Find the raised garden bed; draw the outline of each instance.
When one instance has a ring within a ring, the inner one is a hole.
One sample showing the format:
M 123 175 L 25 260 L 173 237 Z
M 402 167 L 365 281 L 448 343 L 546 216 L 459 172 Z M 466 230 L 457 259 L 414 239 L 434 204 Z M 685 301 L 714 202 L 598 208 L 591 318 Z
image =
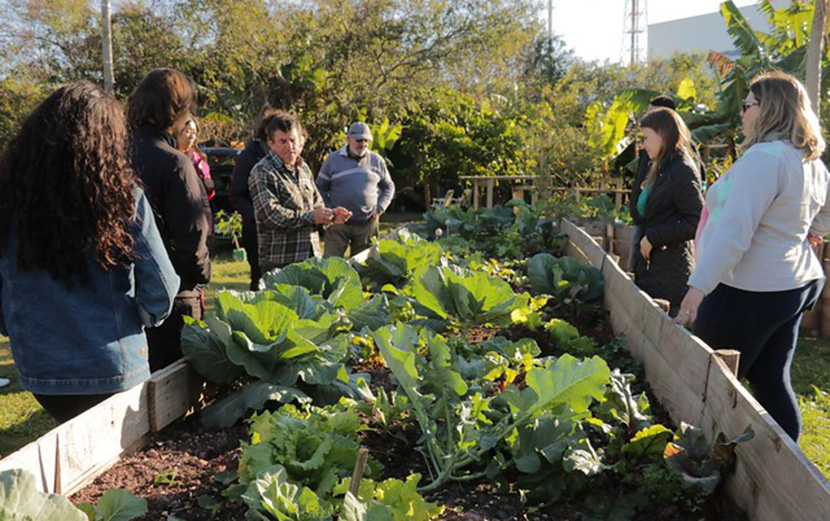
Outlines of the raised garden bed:
M 62 426 L 21 451 L 0 462 L 0 469 L 22 467 L 36 473 L 41 489 L 69 494 L 79 491 L 119 457 L 123 460 L 72 500 L 94 500 L 105 488 L 124 487 L 147 499 L 151 510 L 145 519 L 206 519 L 213 513 L 217 519 L 244 519 L 245 507 L 223 501 L 220 492 L 224 487 L 215 476 L 238 465 L 238 438 L 246 438 L 244 425 L 215 433 L 200 428 L 193 417 L 158 434 L 152 434 L 188 410 L 194 379 L 186 365 L 178 365 L 158 374 L 144 386 L 118 396 Z M 752 519 L 822 519 L 829 498 L 826 483 L 792 443 L 768 420 L 719 359 L 708 348 L 680 328 L 674 327 L 649 299 L 636 289 L 618 267 L 587 235 L 568 223 L 563 223 L 569 255 L 600 268 L 605 282 L 604 300 L 613 332 L 626 334 L 628 349 L 643 363 L 649 384 L 673 420 L 700 424 L 711 441 L 719 431 L 734 437 L 751 424 L 757 438 L 738 447 L 738 471 L 728 482 L 730 493 L 739 505 L 748 510 Z M 592 514 L 587 507 L 592 496 L 582 494 L 541 509 L 528 508 L 515 488 L 521 475 L 512 466 L 498 474 L 498 479 L 482 475 L 463 482 L 448 481 L 434 490 L 424 491 L 426 499 L 448 506 L 437 519 L 585 519 Z M 369 448 L 373 458 L 385 466 L 383 476 L 404 479 L 413 470 L 421 473 L 427 483 L 436 477 L 424 451 L 424 424 L 410 420 L 391 426 L 387 436 L 374 431 L 360 433 L 360 444 Z M 462 335 L 477 344 L 499 333 L 511 340 L 534 336 L 546 355 L 561 355 L 562 350 L 544 340 L 550 338 L 517 326 L 505 329 L 478 327 L 461 328 Z M 697 511 L 693 516 L 683 518 L 677 505 L 658 503 L 639 506 L 628 519 L 699 519 L 705 512 L 710 519 L 739 519 L 719 513 Z M 363 360 L 359 368 L 371 372 L 375 393 L 395 387 L 387 369 Z M 612 335 L 601 320 L 580 324 L 582 332 L 605 341 Z M 595 500 L 631 492 L 623 483 L 593 496 Z M 515 387 L 519 392 L 534 384 L 524 380 L 531 372 L 518 372 Z M 760 457 L 777 460 L 780 468 L 768 468 Z M 586 439 L 602 445 L 602 436 L 589 435 Z M 626 365 L 610 350 L 607 359 Z M 538 365 L 533 377 L 537 379 L 545 372 Z M 142 446 L 147 448 L 127 458 L 123 457 Z M 400 368 L 391 367 L 400 382 Z M 667 420 L 659 415 L 650 424 Z M 386 359 L 391 351 L 380 348 Z M 578 363 L 569 370 L 582 370 Z M 776 453 L 767 455 L 771 444 Z M 771 480 L 788 479 L 787 484 Z M 504 379 L 502 389 L 510 387 Z

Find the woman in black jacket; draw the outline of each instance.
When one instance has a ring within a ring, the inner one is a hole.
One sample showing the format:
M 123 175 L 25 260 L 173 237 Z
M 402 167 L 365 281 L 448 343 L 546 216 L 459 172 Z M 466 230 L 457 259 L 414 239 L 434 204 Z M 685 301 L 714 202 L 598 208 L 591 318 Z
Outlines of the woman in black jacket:
M 633 268 L 637 285 L 652 297 L 667 300 L 671 305 L 671 314 L 675 314 L 687 290 L 687 282 L 693 268 L 693 241 L 703 204 L 700 174 L 691 147 L 689 130 L 676 112 L 667 108 L 658 108 L 646 114 L 640 124 L 643 135 L 643 148 L 650 158 L 650 165 L 644 181 L 631 192 L 630 210 L 634 224 L 640 227 L 641 233 L 632 246 L 640 252 L 635 256 Z

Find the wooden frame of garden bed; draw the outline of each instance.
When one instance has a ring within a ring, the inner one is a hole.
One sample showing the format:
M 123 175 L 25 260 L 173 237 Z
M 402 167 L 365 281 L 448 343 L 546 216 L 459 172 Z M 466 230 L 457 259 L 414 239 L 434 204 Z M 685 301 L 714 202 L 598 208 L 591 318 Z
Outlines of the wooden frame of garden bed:
M 726 481 L 727 491 L 740 508 L 745 509 L 753 521 L 823 521 L 830 517 L 830 488 L 827 481 L 792 440 L 739 382 L 733 373 L 713 350 L 698 338 L 672 322 L 647 294 L 637 288 L 631 279 L 607 253 L 584 231 L 569 221 L 562 221 L 562 231 L 568 236 L 567 255 L 602 270 L 605 283 L 604 304 L 609 313 L 614 333 L 625 335 L 627 347 L 632 356 L 643 364 L 647 380 L 656 396 L 677 424 L 682 421 L 701 427 L 710 442 L 721 432 L 731 439 L 750 425 L 755 433 L 755 439 L 737 446 L 737 463 L 735 471 Z
M 614 332 L 626 335 L 628 349 L 633 357 L 643 363 L 647 379 L 656 396 L 678 424 L 683 421 L 702 427 L 711 441 L 720 431 L 731 437 L 741 433 L 749 424 L 755 432 L 755 439 L 737 446 L 737 469 L 727 480 L 727 490 L 739 506 L 747 510 L 753 521 L 819 521 L 827 518 L 830 507 L 830 488 L 823 476 L 740 383 L 719 357 L 705 344 L 682 328 L 675 326 L 650 298 L 635 286 L 632 281 L 589 235 L 569 221 L 563 221 L 562 228 L 568 237 L 567 254 L 601 269 L 605 280 L 605 302 Z M 184 415 L 194 403 L 193 392 L 199 381 L 184 362 L 180 361 L 156 374 L 140 386 L 112 397 L 0 461 L 0 470 L 22 468 L 34 474 L 41 490 L 69 495 L 81 489 L 126 454 L 142 447 L 150 435 Z M 373 247 L 350 261 L 360 261 L 376 253 Z

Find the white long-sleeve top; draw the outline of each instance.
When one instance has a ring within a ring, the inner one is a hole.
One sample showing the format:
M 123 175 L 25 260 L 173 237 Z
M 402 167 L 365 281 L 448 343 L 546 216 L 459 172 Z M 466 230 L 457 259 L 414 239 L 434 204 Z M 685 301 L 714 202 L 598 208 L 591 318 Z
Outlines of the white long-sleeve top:
M 705 204 L 708 217 L 698 240 L 696 265 L 688 284 L 708 294 L 720 283 L 743 290 L 767 292 L 795 289 L 824 276 L 821 264 L 809 245 L 808 236 L 810 232 L 823 236 L 830 232 L 830 175 L 821 160 L 806 160 L 803 153 L 784 140 L 754 144 L 708 191 Z

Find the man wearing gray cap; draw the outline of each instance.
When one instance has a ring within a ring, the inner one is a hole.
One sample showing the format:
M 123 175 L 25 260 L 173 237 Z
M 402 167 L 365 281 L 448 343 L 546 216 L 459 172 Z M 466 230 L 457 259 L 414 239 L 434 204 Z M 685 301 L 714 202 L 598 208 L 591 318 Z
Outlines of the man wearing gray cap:
M 366 123 L 356 122 L 351 125 L 347 133 L 347 145 L 329 155 L 322 166 L 315 183 L 328 208 L 343 207 L 351 212 L 351 218 L 345 223 L 332 225 L 326 230 L 325 243 L 325 257 L 344 256 L 348 247 L 352 256 L 370 247 L 371 238 L 377 235 L 379 218 L 386 210 L 394 197 L 395 186 L 387 169 L 385 161 L 380 155 L 369 150 L 369 143 L 372 139 L 370 128 Z

